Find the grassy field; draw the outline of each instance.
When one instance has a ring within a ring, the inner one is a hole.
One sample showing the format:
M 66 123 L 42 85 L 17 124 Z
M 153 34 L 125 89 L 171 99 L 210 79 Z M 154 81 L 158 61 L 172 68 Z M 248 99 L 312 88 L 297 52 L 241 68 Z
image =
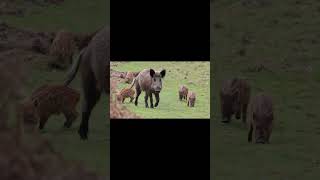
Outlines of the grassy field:
M 226 1 L 218 0 L 211 4 L 211 44 L 211 55 L 214 60 L 214 88 L 212 100 L 214 104 L 213 109 L 213 119 L 211 125 L 211 179 L 237 180 L 258 179 L 262 180 L 309 179 L 318 179 L 320 175 L 320 147 L 319 143 L 320 137 L 319 104 L 320 72 L 318 68 L 320 64 L 320 45 L 319 6 L 314 6 L 319 2 L 314 0 L 302 1 L 267 1 L 269 5 L 256 6 L 252 5 L 246 6 L 242 5 L 242 1 L 230 0 Z M 273 133 L 271 137 L 271 145 L 256 145 L 247 143 L 247 128 L 239 120 L 234 120 L 229 124 L 221 124 L 221 120 L 218 94 L 222 80 L 235 76 L 247 78 L 252 86 L 253 94 L 262 91 L 269 93 L 273 98 L 275 106 L 275 121 Z M 265 67 L 260 71 L 254 71 L 254 67 Z
M 117 67 L 110 67 L 116 70 L 125 72 L 128 71 L 139 71 L 151 67 L 156 70 L 160 70 L 162 68 L 166 69 L 166 75 L 163 81 L 163 88 L 160 94 L 160 102 L 158 107 L 153 109 L 146 109 L 144 102 L 144 93 L 143 91 L 139 97 L 138 106 L 136 107 L 133 103 L 129 103 L 129 98 L 125 102 L 125 106 L 131 111 L 144 118 L 209 118 L 210 116 L 210 67 L 209 62 L 167 62 L 133 62 L 119 63 Z M 179 86 L 185 84 L 190 90 L 196 92 L 197 98 L 194 109 L 187 107 L 186 101 L 179 101 L 178 94 Z M 129 84 L 123 83 L 118 85 L 119 90 L 130 85 Z M 155 97 L 154 102 L 155 104 Z
M 62 152 L 67 159 L 81 161 L 90 169 L 103 175 L 109 175 L 110 158 L 109 155 L 110 140 L 109 131 L 109 122 L 107 122 L 107 102 L 106 95 L 103 95 L 100 101 L 97 105 L 92 114 L 90 124 L 89 141 L 81 141 L 77 132 L 80 121 L 80 116 L 71 128 L 67 130 L 62 128 L 64 120 L 64 116 L 52 116 L 49 120 L 43 132 L 43 136 L 49 139 L 54 146 L 56 150 Z M 82 32 L 93 31 L 109 23 L 109 17 L 107 12 L 109 12 L 109 1 L 103 0 L 96 0 L 92 1 L 82 0 L 68 0 L 60 6 L 51 6 L 40 9 L 39 8 L 29 9 L 30 15 L 23 18 L 6 16 L 0 18 L 9 24 L 17 27 L 30 28 L 37 30 L 54 31 L 64 29 L 76 32 Z M 49 71 L 47 68 L 47 59 L 34 59 L 30 65 L 30 75 L 27 90 L 29 94 L 36 88 L 46 83 L 62 83 L 66 75 L 66 71 Z M 70 86 L 80 91 L 80 82 L 78 76 Z M 77 110 L 80 112 L 80 102 Z

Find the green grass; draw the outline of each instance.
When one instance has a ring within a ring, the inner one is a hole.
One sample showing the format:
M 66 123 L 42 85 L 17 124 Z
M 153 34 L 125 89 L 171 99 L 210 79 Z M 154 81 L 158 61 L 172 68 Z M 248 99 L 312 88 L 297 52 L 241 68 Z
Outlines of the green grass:
M 255 7 L 249 8 L 234 0 L 227 1 L 217 0 L 211 7 L 211 35 L 211 56 L 215 59 L 214 68 L 212 105 L 213 119 L 211 123 L 211 179 L 221 179 L 225 180 L 270 179 L 280 180 L 285 179 L 317 179 L 320 175 L 319 166 L 320 158 L 319 154 L 320 146 L 318 142 L 320 138 L 319 101 L 320 96 L 319 91 L 320 86 L 319 82 L 320 72 L 317 68 L 320 64 L 320 44 L 318 40 L 320 36 L 319 15 L 319 8 L 313 5 L 318 1 L 303 1 L 298 5 L 293 1 L 271 1 L 271 6 Z M 218 94 L 222 80 L 235 76 L 247 78 L 253 89 L 253 95 L 260 91 L 265 91 L 272 96 L 275 106 L 275 121 L 274 128 L 271 138 L 271 145 L 256 145 L 247 143 L 247 134 L 248 130 L 244 124 L 235 119 L 229 124 L 221 124 L 220 101 Z M 250 72 L 245 70 L 254 66 L 256 64 L 262 64 L 272 71 Z M 243 40 L 244 36 L 248 38 L 251 43 L 246 45 Z M 238 52 L 243 49 L 246 53 L 243 57 Z M 306 71 L 307 67 L 312 67 L 312 71 Z
M 77 131 L 81 120 L 79 116 L 77 120 L 73 125 L 72 128 L 67 130 L 62 128 L 65 119 L 63 115 L 56 116 L 52 116 L 48 121 L 42 135 L 48 139 L 54 146 L 56 150 L 61 152 L 66 159 L 74 160 L 83 162 L 88 168 L 102 175 L 109 175 L 110 159 L 109 153 L 110 151 L 110 137 L 109 132 L 110 124 L 107 120 L 108 107 L 107 104 L 108 101 L 106 95 L 103 95 L 93 112 L 90 120 L 89 141 L 81 141 Z M 31 28 L 35 30 L 55 31 L 61 29 L 65 29 L 76 32 L 82 32 L 93 31 L 109 23 L 109 18 L 108 11 L 109 1 L 103 0 L 88 1 L 86 0 L 68 0 L 60 6 L 50 6 L 46 8 L 30 8 L 30 15 L 22 18 L 16 17 L 2 16 L 2 20 L 13 26 Z M 48 59 L 34 59 L 30 64 L 30 70 L 28 85 L 26 90 L 29 95 L 35 88 L 47 83 L 52 83 L 56 84 L 62 82 L 66 76 L 67 71 L 49 71 L 46 66 Z M 70 86 L 80 91 L 79 73 L 78 76 Z M 80 102 L 78 106 L 78 112 L 80 113 Z
M 119 63 L 117 67 L 111 67 L 115 70 L 122 71 L 140 71 L 144 69 L 151 68 L 158 70 L 162 68 L 166 69 L 166 75 L 162 82 L 163 88 L 160 94 L 160 102 L 158 107 L 153 109 L 150 108 L 146 109 L 144 101 L 144 93 L 143 91 L 139 97 L 138 106 L 136 107 L 133 103 L 129 103 L 129 99 L 126 100 L 124 105 L 131 111 L 144 118 L 209 118 L 210 116 L 210 67 L 209 62 L 164 62 L 133 62 Z M 185 84 L 190 90 L 195 92 L 197 97 L 194 109 L 187 107 L 186 101 L 179 101 L 178 94 L 179 86 Z M 128 84 L 122 83 L 118 85 L 119 90 L 130 85 Z M 150 101 L 148 103 L 150 106 Z
M 106 24 L 110 23 L 110 0 L 94 0 L 90 1 L 86 0 L 68 0 L 59 5 L 51 5 L 45 8 L 36 6 L 31 6 L 27 8 L 26 17 L 4 16 L 0 16 L 8 23 L 17 27 L 24 27 L 31 28 L 35 30 L 44 31 L 57 31 L 63 29 L 75 32 L 91 32 L 96 30 Z

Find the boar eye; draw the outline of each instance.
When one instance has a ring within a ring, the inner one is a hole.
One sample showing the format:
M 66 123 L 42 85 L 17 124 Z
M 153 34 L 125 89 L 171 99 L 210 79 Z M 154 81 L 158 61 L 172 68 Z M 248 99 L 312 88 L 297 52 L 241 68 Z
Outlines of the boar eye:
M 154 83 L 156 81 L 155 77 L 154 79 Z

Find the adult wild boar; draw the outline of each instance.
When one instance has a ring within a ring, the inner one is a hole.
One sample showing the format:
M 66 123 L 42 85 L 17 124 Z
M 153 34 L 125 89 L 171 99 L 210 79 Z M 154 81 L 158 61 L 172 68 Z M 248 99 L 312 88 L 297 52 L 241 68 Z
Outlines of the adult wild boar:
M 245 124 L 246 120 L 246 118 L 247 108 L 249 103 L 250 93 L 251 89 L 250 86 L 246 80 L 237 78 L 232 78 L 234 79 L 228 80 L 223 82 L 222 87 L 220 92 L 221 108 L 222 118 L 222 122 L 226 123 L 230 122 L 232 115 L 235 114 L 236 119 L 240 119 L 240 118 L 242 114 L 242 120 Z
M 84 98 L 82 102 L 82 119 L 78 133 L 82 139 L 87 139 L 88 129 L 88 124 L 91 112 L 94 107 L 98 101 L 102 92 L 109 94 L 109 82 L 110 76 L 109 71 L 107 74 L 107 65 L 109 68 L 110 56 L 110 27 L 105 27 L 97 32 L 88 45 L 88 46 L 81 51 L 79 57 L 73 64 L 70 72 L 66 81 L 65 80 L 65 85 L 69 85 L 74 78 L 80 66 L 81 71 L 82 87 Z
M 137 107 L 138 103 L 138 99 L 141 92 L 141 91 L 145 91 L 145 107 L 148 108 L 148 97 L 150 97 L 150 107 L 154 109 L 153 103 L 153 99 L 152 94 L 154 94 L 156 99 L 155 107 L 157 107 L 159 103 L 160 97 L 159 99 L 159 95 L 162 89 L 162 78 L 164 78 L 166 74 L 166 70 L 164 69 L 159 72 L 160 71 L 155 71 L 152 69 L 143 69 L 137 76 L 133 81 L 130 88 L 132 88 L 135 84 L 136 95 L 135 104 Z
M 248 142 L 252 142 L 252 133 L 254 132 L 255 139 L 255 143 L 269 143 L 270 136 L 272 131 L 273 119 L 274 121 L 273 105 L 271 97 L 265 94 L 261 93 L 252 98 L 249 107 L 249 116 L 248 121 L 249 125 Z

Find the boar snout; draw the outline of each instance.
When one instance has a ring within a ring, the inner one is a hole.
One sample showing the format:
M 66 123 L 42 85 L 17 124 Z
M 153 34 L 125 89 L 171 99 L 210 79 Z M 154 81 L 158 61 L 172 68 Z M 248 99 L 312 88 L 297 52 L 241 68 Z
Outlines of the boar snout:
M 265 138 L 258 138 L 256 142 L 256 144 L 265 144 L 267 142 L 263 139 Z

